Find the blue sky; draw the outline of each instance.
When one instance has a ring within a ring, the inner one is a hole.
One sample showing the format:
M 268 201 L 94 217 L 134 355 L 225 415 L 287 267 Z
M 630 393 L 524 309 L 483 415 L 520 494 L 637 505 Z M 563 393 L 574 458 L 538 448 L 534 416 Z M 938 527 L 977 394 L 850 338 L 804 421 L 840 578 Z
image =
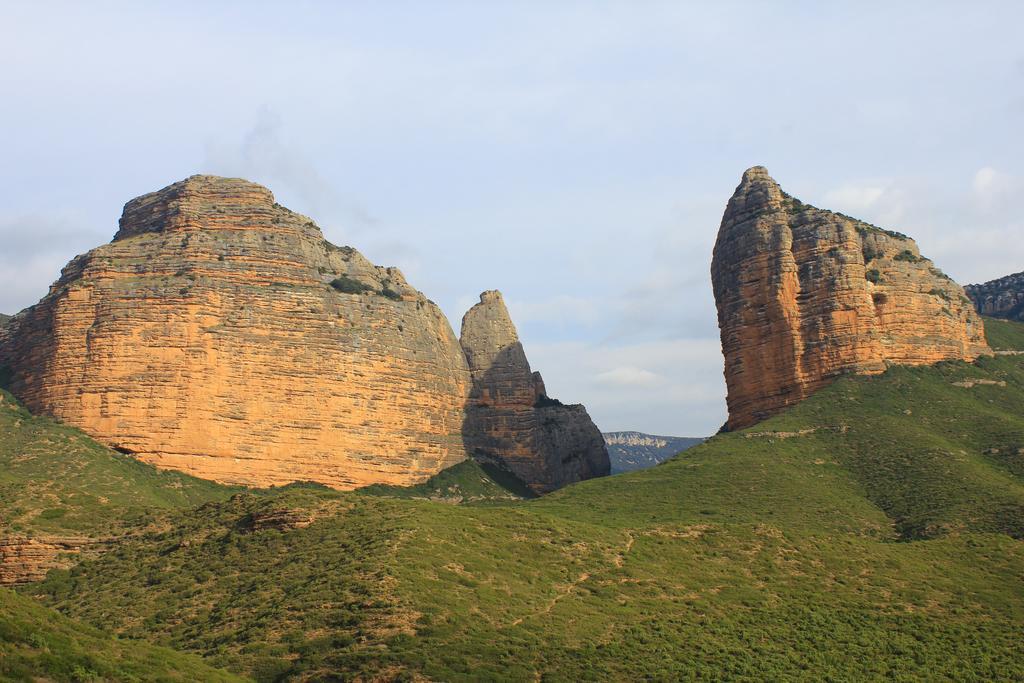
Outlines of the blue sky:
M 11 313 L 38 300 L 71 256 L 111 239 L 124 201 L 198 172 L 246 177 L 269 186 L 285 206 L 314 217 L 332 242 L 354 245 L 377 264 L 398 266 L 457 323 L 482 289 L 502 289 L 531 359 L 555 397 L 585 403 L 600 427 L 679 435 L 709 435 L 725 420 L 722 363 L 708 273 L 712 246 L 725 203 L 746 167 L 764 163 L 786 190 L 805 200 L 908 233 L 937 264 L 963 284 L 1024 270 L 1024 143 L 1024 40 L 1024 4 L 991 2 L 621 2 L 510 2 L 188 3 L 0 3 L 0 150 L 0 312 Z

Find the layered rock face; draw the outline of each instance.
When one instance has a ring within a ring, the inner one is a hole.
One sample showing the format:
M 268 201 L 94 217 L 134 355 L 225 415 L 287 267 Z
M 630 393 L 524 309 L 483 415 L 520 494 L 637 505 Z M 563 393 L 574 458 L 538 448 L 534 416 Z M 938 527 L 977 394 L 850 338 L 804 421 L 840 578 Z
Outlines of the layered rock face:
M 464 432 L 467 451 L 477 460 L 499 464 L 508 468 L 537 493 L 545 493 L 575 481 L 609 474 L 609 458 L 602 436 L 582 405 L 565 405 L 548 397 L 540 374 L 532 371 L 501 295 L 497 290 L 482 293 L 479 302 L 463 317 L 460 341 L 466 355 L 472 379 L 471 393 Z
M 34 412 L 52 415 L 102 441 L 146 461 L 221 482 L 263 486 L 310 479 L 342 489 L 373 483 L 413 484 L 465 458 L 462 430 L 470 378 L 465 358 L 444 314 L 393 269 L 374 266 L 355 250 L 329 244 L 313 221 L 276 204 L 270 190 L 244 180 L 198 175 L 127 203 L 114 241 L 73 259 L 43 300 L 10 320 L 0 350 L 0 366 L 8 366 L 10 389 Z
M 34 538 L 22 536 L 10 536 L 0 538 L 0 586 L 18 585 L 42 580 L 51 569 L 67 568 L 78 562 L 80 553 L 101 545 L 102 541 L 81 537 L 52 537 Z
M 737 429 L 752 425 L 803 399 L 842 373 L 881 373 L 889 363 L 916 365 L 954 359 L 970 360 L 990 352 L 985 341 L 983 324 L 960 287 L 921 255 L 913 239 L 833 212 L 814 208 L 784 193 L 762 166 L 746 170 L 725 211 L 713 254 L 712 278 L 725 361 L 729 414 L 727 429 Z
M 1013 320 L 1024 321 L 1024 271 L 978 285 L 969 285 L 965 287 L 966 294 L 973 302 L 977 311 L 983 315 Z

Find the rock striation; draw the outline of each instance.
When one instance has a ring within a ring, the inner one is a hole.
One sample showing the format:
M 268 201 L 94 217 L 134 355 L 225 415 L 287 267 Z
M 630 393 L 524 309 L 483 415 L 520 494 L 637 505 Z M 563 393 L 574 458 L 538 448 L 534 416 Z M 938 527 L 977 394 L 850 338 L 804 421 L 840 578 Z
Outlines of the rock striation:
M 1024 272 L 1007 276 L 978 285 L 966 285 L 965 291 L 979 313 L 987 316 L 1020 321 L 1024 321 Z
M 374 266 L 356 250 L 327 243 L 314 221 L 278 205 L 269 189 L 241 179 L 195 176 L 127 202 L 112 242 L 73 259 L 41 302 L 0 323 L 0 379 L 31 411 L 56 417 L 115 449 L 155 465 L 230 484 L 265 486 L 308 480 L 345 490 L 371 484 L 413 485 L 466 458 L 469 450 L 522 476 L 538 493 L 609 471 L 602 439 L 582 406 L 564 406 L 547 398 L 540 375 L 532 373 L 499 294 L 488 292 L 467 316 L 462 347 L 441 309 L 409 285 L 397 269 Z
M 500 291 L 486 291 L 463 318 L 460 341 L 466 355 L 472 382 L 464 434 L 467 451 L 478 461 L 504 466 L 517 476 L 535 493 L 545 493 L 575 481 L 609 474 L 610 468 L 609 457 L 601 434 L 582 405 L 565 405 L 548 397 L 540 373 L 532 371 Z
M 785 193 L 762 166 L 747 170 L 726 208 L 713 254 L 712 279 L 724 355 L 729 409 L 728 430 L 749 426 L 795 404 L 844 373 L 880 374 L 889 364 L 919 365 L 954 359 L 971 360 L 990 351 L 985 341 L 983 323 L 960 287 L 922 256 L 912 238 L 837 213 L 812 207 Z
M 148 462 L 225 483 L 265 486 L 310 479 L 344 490 L 372 483 L 413 484 L 466 457 L 461 435 L 470 375 L 460 346 L 440 309 L 406 282 L 399 270 L 375 266 L 352 248 L 330 245 L 312 220 L 278 205 L 267 188 L 240 179 L 194 176 L 126 203 L 114 240 L 72 260 L 44 298 L 9 321 L 0 348 L 0 366 L 7 366 L 10 390 L 30 409 L 76 426 L 98 440 Z
M 19 535 L 0 537 L 0 586 L 18 585 L 42 580 L 51 569 L 67 568 L 77 563 L 82 552 L 100 547 L 104 542 L 84 537 L 48 536 L 38 538 Z

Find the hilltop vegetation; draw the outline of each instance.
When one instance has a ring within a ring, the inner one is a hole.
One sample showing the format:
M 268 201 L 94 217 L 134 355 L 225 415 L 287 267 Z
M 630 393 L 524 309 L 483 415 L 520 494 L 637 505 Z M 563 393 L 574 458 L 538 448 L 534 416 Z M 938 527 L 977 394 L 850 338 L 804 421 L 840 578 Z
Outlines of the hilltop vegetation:
M 0 589 L 0 679 L 7 681 L 184 681 L 242 681 L 241 677 L 209 667 L 197 657 L 135 641 L 117 640 L 92 628 L 76 623 L 9 590 Z
M 364 494 L 403 498 L 416 498 L 455 503 L 467 503 L 491 501 L 511 501 L 537 497 L 517 476 L 507 470 L 489 463 L 480 463 L 473 459 L 468 459 L 438 473 L 422 484 L 406 487 L 382 485 L 374 485 L 358 490 Z
M 33 416 L 6 391 L 0 390 L 0 524 L 0 536 L 9 533 L 31 534 L 70 533 L 91 536 L 110 536 L 151 523 L 158 512 L 189 507 L 205 502 L 225 499 L 237 490 L 175 472 L 162 471 L 100 445 L 78 430 L 44 417 Z
M 894 368 L 879 377 L 846 377 L 793 409 L 745 431 L 720 435 L 651 470 L 584 482 L 536 500 L 463 506 L 301 487 L 242 494 L 175 515 L 174 524 L 23 590 L 70 615 L 136 637 L 204 655 L 214 664 L 264 680 L 358 675 L 397 678 L 419 675 L 453 681 L 487 678 L 560 680 L 605 679 L 817 680 L 886 679 L 1020 680 L 1024 675 L 1020 644 L 1024 619 L 1024 456 L 1024 355 L 1002 355 L 972 363 L 945 363 L 933 368 Z M 988 323 L 994 348 L 1024 350 L 1024 325 Z

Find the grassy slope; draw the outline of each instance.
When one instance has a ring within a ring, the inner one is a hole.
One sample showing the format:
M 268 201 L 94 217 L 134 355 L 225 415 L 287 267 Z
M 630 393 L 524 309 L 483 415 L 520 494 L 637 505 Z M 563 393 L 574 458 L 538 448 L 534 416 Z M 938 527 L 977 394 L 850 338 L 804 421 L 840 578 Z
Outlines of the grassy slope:
M 117 640 L 94 629 L 74 622 L 9 590 L 0 589 L 0 680 L 35 681 L 43 680 L 64 681 L 121 680 L 174 681 L 233 681 L 243 680 L 232 674 L 209 667 L 196 657 L 138 642 Z
M 213 500 L 224 500 L 236 490 L 175 472 L 161 471 L 99 445 L 77 430 L 46 418 L 32 416 L 6 392 L 0 390 L 0 533 L 59 534 L 106 536 L 149 523 L 157 511 L 188 507 Z
M 1021 680 L 1024 676 L 1024 574 L 1022 449 L 1024 442 L 1024 356 L 998 356 L 977 363 L 894 369 L 882 377 L 843 379 L 793 410 L 744 432 L 722 435 L 650 470 L 582 483 L 533 502 L 468 507 L 302 488 L 245 495 L 184 514 L 171 530 L 139 540 L 27 590 L 76 617 L 210 656 L 213 662 L 269 680 L 280 674 L 315 676 L 333 673 L 420 674 L 444 680 L 517 679 L 800 680 L 891 679 Z M 307 528 L 250 532 L 247 522 L 253 514 L 284 508 L 306 510 L 317 519 Z M 1024 349 L 1024 325 L 989 323 L 995 347 Z M 952 384 L 967 378 L 1006 383 L 965 388 Z
M 530 489 L 512 473 L 489 464 L 481 464 L 474 460 L 469 459 L 446 469 L 421 484 L 408 487 L 381 485 L 374 485 L 360 489 L 360 493 L 402 498 L 416 498 L 458 503 L 465 503 L 489 501 L 506 501 L 537 497 Z

